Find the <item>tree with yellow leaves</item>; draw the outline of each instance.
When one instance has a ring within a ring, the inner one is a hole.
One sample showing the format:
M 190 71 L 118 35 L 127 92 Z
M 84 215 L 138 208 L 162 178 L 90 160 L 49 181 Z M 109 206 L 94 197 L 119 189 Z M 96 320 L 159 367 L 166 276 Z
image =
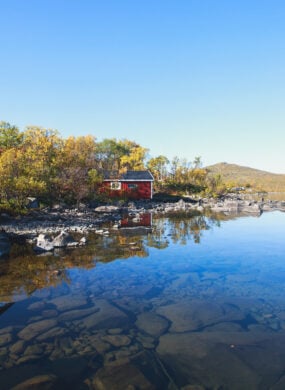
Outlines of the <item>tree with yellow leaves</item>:
M 148 149 L 143 147 L 139 145 L 133 141 L 127 140 L 123 140 L 119 142 L 121 143 L 120 144 L 125 147 L 127 152 L 120 158 L 120 162 L 121 168 L 124 168 L 128 170 L 144 170 L 145 168 L 145 162 L 146 156 L 148 152 Z

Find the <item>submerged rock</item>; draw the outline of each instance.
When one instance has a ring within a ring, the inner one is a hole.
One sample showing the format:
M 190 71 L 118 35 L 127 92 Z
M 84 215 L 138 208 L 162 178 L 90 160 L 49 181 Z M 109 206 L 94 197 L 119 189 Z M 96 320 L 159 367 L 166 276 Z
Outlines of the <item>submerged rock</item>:
M 108 335 L 103 337 L 103 340 L 107 342 L 115 347 L 127 346 L 128 345 L 131 343 L 131 339 L 128 336 L 124 335 Z
M 183 389 L 183 386 L 199 385 L 208 389 L 222 388 L 235 390 L 246 389 L 276 388 L 271 384 L 276 382 L 283 375 L 284 369 L 284 335 L 265 332 L 192 332 L 180 334 L 168 334 L 161 336 L 157 352 L 165 367 L 171 367 L 173 378 L 178 387 Z M 271 356 L 271 364 L 268 364 L 268 356 Z
M 1 347 L 11 342 L 12 338 L 12 335 L 9 333 L 5 334 L 0 335 L 0 345 Z
M 26 340 L 30 340 L 44 332 L 45 332 L 53 327 L 58 323 L 55 319 L 48 319 L 46 320 L 34 322 L 28 325 L 18 333 L 19 338 Z
M 152 336 L 157 337 L 164 333 L 168 327 L 169 323 L 166 319 L 152 312 L 146 312 L 141 314 L 137 316 L 136 326 L 140 329 Z
M 88 329 L 107 329 L 111 327 L 122 327 L 126 326 L 129 322 L 129 317 L 123 312 L 111 304 L 106 300 L 95 300 L 96 305 L 100 310 L 76 322 L 80 323 L 83 326 Z
M 58 310 L 61 311 L 66 311 L 75 309 L 80 307 L 84 307 L 87 303 L 87 300 L 85 296 L 73 295 L 64 295 L 52 299 L 47 302 L 51 304 L 55 305 Z
M 198 300 L 185 300 L 170 305 L 162 306 L 158 309 L 158 313 L 162 315 L 168 319 L 171 323 L 170 332 L 179 332 L 192 331 L 220 321 L 224 318 L 224 313 L 222 308 L 218 305 L 214 303 L 210 303 L 206 301 Z
M 57 377 L 54 375 L 49 374 L 51 375 L 42 375 L 36 376 L 25 381 L 17 385 L 10 390 L 25 390 L 38 389 L 45 390 L 54 389 L 57 381 Z
M 150 383 L 140 370 L 133 364 L 129 363 L 117 366 L 109 365 L 101 369 L 99 369 L 95 376 L 87 381 L 86 382 L 91 385 L 89 388 L 104 390 L 128 390 L 143 389 L 154 390 L 157 388 Z

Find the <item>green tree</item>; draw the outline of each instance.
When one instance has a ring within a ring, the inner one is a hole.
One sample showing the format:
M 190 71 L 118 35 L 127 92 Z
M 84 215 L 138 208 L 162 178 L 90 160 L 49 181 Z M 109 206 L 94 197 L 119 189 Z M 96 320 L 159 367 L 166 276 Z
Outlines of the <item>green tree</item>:
M 0 121 L 0 152 L 6 150 L 10 148 L 17 147 L 22 143 L 23 138 L 23 134 L 19 132 L 19 129 L 15 126 L 10 124 L 10 123 L 4 121 Z
M 162 182 L 166 179 L 167 175 L 167 166 L 169 163 L 169 161 L 166 156 L 160 155 L 157 157 L 151 158 L 147 163 L 147 168 L 150 170 L 154 177 L 156 181 L 161 182 Z
M 99 168 L 103 170 L 119 171 L 121 168 L 121 158 L 125 155 L 129 153 L 129 148 L 122 141 L 118 141 L 114 138 L 112 139 L 105 139 L 101 142 L 97 144 L 96 153 L 95 152 L 97 163 Z
M 202 160 L 201 156 L 197 156 L 197 158 L 196 156 L 193 162 L 193 165 L 194 169 L 202 168 Z

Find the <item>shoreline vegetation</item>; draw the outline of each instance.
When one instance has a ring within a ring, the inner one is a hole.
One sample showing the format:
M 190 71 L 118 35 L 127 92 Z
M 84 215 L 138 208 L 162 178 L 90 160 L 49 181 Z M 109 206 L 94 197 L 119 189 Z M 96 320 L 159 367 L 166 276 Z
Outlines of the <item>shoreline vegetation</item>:
M 149 157 L 149 150 L 131 140 L 105 139 L 99 142 L 93 135 L 62 138 L 58 131 L 30 125 L 22 132 L 15 126 L 3 121 L 0 124 L 0 230 L 0 255 L 7 252 L 11 239 L 18 238 L 35 240 L 41 235 L 49 235 L 62 234 L 56 241 L 59 246 L 85 245 L 86 240 L 76 242 L 65 235 L 73 232 L 83 234 L 93 231 L 98 234 L 109 234 L 111 230 L 120 229 L 123 216 L 132 216 L 139 221 L 143 213 L 164 214 L 176 212 L 199 213 L 211 212 L 215 213 L 234 214 L 246 213 L 260 215 L 263 211 L 278 210 L 285 211 L 285 202 L 268 200 L 268 191 L 285 191 L 285 175 L 277 175 L 231 164 L 222 163 L 211 167 L 202 167 L 201 157 L 196 157 L 192 162 L 175 156 L 170 162 L 166 156 Z M 114 199 L 107 192 L 101 193 L 104 171 L 114 171 L 123 173 L 129 170 L 149 170 L 154 178 L 154 199 L 144 201 L 134 201 L 128 198 Z M 46 238 L 45 248 L 38 245 L 43 251 L 51 247 L 50 238 Z M 36 209 L 27 203 L 36 199 Z M 109 228 L 101 228 L 109 223 Z
M 201 157 L 196 157 L 191 161 L 176 156 L 171 161 L 165 156 L 150 157 L 148 149 L 131 140 L 104 139 L 100 142 L 92 135 L 65 138 L 61 137 L 58 131 L 36 126 L 27 126 L 24 131 L 20 131 L 18 127 L 4 121 L 0 123 L 0 212 L 15 216 L 27 213 L 27 199 L 36 198 L 41 209 L 64 203 L 69 207 L 78 208 L 80 203 L 91 205 L 104 203 L 108 204 L 114 202 L 108 191 L 102 192 L 103 172 L 108 171 L 123 173 L 129 170 L 149 170 L 154 178 L 154 193 L 164 196 L 192 197 L 197 196 L 201 198 L 220 198 L 230 193 L 234 189 L 242 189 L 243 193 L 253 194 L 274 191 L 285 192 L 285 175 L 277 175 L 231 164 L 224 163 L 209 167 L 203 167 Z M 120 200 L 123 204 L 128 199 L 124 198 Z

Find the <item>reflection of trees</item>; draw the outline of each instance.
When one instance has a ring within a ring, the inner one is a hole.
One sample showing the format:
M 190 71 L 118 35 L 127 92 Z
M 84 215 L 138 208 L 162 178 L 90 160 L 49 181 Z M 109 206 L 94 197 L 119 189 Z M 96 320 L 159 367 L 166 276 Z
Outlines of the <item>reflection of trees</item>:
M 163 249 L 167 247 L 170 239 L 174 244 L 186 245 L 188 240 L 192 240 L 196 243 L 200 243 L 201 238 L 203 234 L 203 231 L 208 230 L 214 226 L 219 227 L 221 221 L 231 219 L 222 215 L 215 215 L 212 213 L 208 213 L 204 215 L 200 213 L 193 213 L 191 214 L 183 212 L 179 213 L 168 214 L 165 218 L 155 219 L 155 227 L 154 232 L 148 241 L 148 245 L 159 249 Z
M 94 252 L 92 253 L 85 247 L 67 251 L 59 250 L 52 254 L 48 254 L 36 255 L 29 244 L 25 246 L 13 244 L 9 259 L 5 261 L 0 262 L 0 301 L 9 301 L 13 300 L 13 295 L 18 294 L 24 294 L 29 295 L 38 289 L 57 286 L 63 282 L 70 283 L 68 270 L 75 267 L 80 267 L 88 269 L 93 268 L 95 264 L 94 259 Z
M 7 302 L 12 301 L 15 294 L 23 294 L 28 295 L 32 294 L 35 290 L 50 287 L 55 287 L 63 282 L 70 283 L 68 270 L 72 268 L 79 268 L 90 269 L 95 267 L 97 261 L 110 262 L 119 258 L 125 259 L 133 256 L 146 257 L 147 253 L 141 236 L 123 237 L 119 236 L 105 237 L 99 237 L 94 235 L 90 235 L 90 244 L 82 247 L 66 250 L 58 250 L 53 254 L 48 254 L 36 255 L 33 251 L 31 246 L 13 245 L 9 259 L 0 262 L 0 301 Z
M 96 261 L 108 262 L 112 261 L 116 259 L 126 259 L 134 256 L 141 257 L 147 257 L 148 255 L 146 248 L 141 236 L 131 235 L 119 235 L 107 237 L 102 238 L 102 244 L 98 246 L 98 241 L 96 247 Z
M 23 257 L 19 257 L 5 261 L 0 263 L 0 300 L 5 301 L 11 301 L 13 294 L 19 294 L 23 293 L 30 295 L 34 290 L 46 287 L 58 285 L 62 280 L 69 281 L 62 263 L 62 261 L 59 257 L 49 256 L 44 256 L 40 257 L 32 256 L 25 256 Z
M 110 262 L 117 259 L 127 259 L 135 256 L 143 258 L 148 256 L 147 246 L 162 249 L 167 248 L 170 240 L 176 244 L 185 245 L 190 239 L 199 244 L 204 231 L 216 226 L 220 226 L 221 221 L 230 220 L 229 216 L 208 213 L 204 215 L 199 214 L 176 213 L 168 216 L 154 218 L 154 229 L 152 234 L 140 235 L 132 230 L 130 234 L 119 232 L 111 236 L 100 236 L 89 233 L 87 246 L 65 250 L 58 250 L 53 254 L 35 255 L 31 246 L 18 245 L 14 244 L 11 250 L 10 259 L 0 261 L 0 301 L 7 302 L 13 300 L 13 295 L 23 293 L 28 295 L 37 289 L 56 286 L 63 282 L 69 283 L 69 269 L 74 268 L 90 269 L 95 267 L 97 262 Z

